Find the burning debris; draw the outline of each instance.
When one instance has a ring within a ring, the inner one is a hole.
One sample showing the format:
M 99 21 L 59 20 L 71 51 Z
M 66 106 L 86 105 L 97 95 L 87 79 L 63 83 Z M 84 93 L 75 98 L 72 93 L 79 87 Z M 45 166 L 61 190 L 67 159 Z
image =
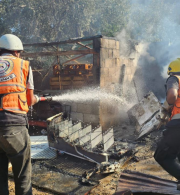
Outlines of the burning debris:
M 91 124 L 83 127 L 81 122 L 78 122 L 74 124 L 71 120 L 63 120 L 63 116 L 62 113 L 55 116 L 48 119 L 47 118 L 48 124 L 48 134 L 49 146 L 65 152 L 76 156 L 84 159 L 99 163 L 106 161 L 106 159 L 105 154 L 101 154 L 105 152 L 106 152 L 111 148 L 114 143 L 114 140 L 113 129 L 109 129 L 108 131 L 103 133 L 102 131 L 102 127 L 98 126 L 93 129 Z M 83 147 L 84 151 L 82 149 Z M 96 152 L 99 151 L 98 153 Z
M 161 110 L 161 105 L 153 93 L 148 93 L 140 103 L 129 110 L 129 115 L 134 122 L 136 122 L 136 135 L 138 132 L 138 138 L 146 135 L 146 138 L 142 140 L 137 140 L 135 135 L 133 139 L 119 139 L 114 140 L 115 135 L 112 127 L 108 131 L 104 132 L 100 126 L 93 128 L 91 124 L 83 126 L 83 123 L 79 121 L 75 123 L 71 120 L 65 119 L 63 117 L 63 113 L 61 113 L 52 117 L 47 120 L 47 127 L 48 139 L 50 150 L 56 151 L 57 157 L 54 159 L 38 162 L 37 160 L 33 166 L 33 181 L 37 183 L 40 187 L 45 187 L 40 178 L 42 175 L 47 175 L 48 179 L 48 188 L 60 193 L 71 193 L 76 194 L 88 192 L 90 194 L 98 194 L 107 193 L 112 194 L 116 192 L 117 194 L 130 193 L 128 194 L 144 193 L 148 192 L 166 194 L 178 194 L 176 187 L 176 182 L 172 182 L 168 180 L 163 180 L 154 176 L 160 176 L 165 179 L 172 179 L 169 175 L 162 170 L 152 158 L 157 140 L 161 135 L 161 131 L 151 131 L 157 127 L 158 127 L 162 120 L 157 120 Z M 155 124 L 152 120 L 147 132 L 146 130 L 144 134 L 144 128 L 154 117 L 158 117 Z M 68 180 L 73 182 L 69 186 L 68 192 L 65 187 Z M 56 184 L 58 180 L 60 182 L 62 187 L 60 191 L 58 190 Z M 139 188 L 140 183 L 145 185 L 147 188 Z M 152 179 L 157 185 L 152 189 Z M 161 190 L 162 185 L 168 189 L 166 190 Z M 133 177 L 137 183 L 131 182 Z M 128 126 L 122 129 L 127 131 Z M 50 170 L 52 176 L 48 175 Z M 67 179 L 62 180 L 62 176 Z M 106 174 L 108 173 L 112 173 L 108 176 Z M 125 172 L 129 170 L 132 172 Z M 53 177 L 55 179 L 49 179 Z
M 39 177 L 44 172 L 49 175 L 48 170 L 52 171 L 56 178 L 66 176 L 67 178 L 66 183 L 68 179 L 76 181 L 70 188 L 71 190 L 67 193 L 71 192 L 75 194 L 79 194 L 79 191 L 75 192 L 77 185 L 84 186 L 84 185 L 93 186 L 99 185 L 91 190 L 89 194 L 99 194 L 97 192 L 106 182 L 106 174 L 111 173 L 109 177 L 109 184 L 103 190 L 108 190 L 110 194 L 115 192 L 119 181 L 118 178 L 122 176 L 123 178 L 123 171 L 127 170 L 131 170 L 133 175 L 135 171 L 156 176 L 157 172 L 153 170 L 159 170 L 158 175 L 165 174 L 152 158 L 157 141 L 161 136 L 161 131 L 153 131 L 161 126 L 166 116 L 163 112 L 162 106 L 154 94 L 150 92 L 137 104 L 131 108 L 128 112 L 129 117 L 136 128 L 135 132 L 132 131 L 130 136 L 130 126 L 124 124 L 121 129 L 109 128 L 107 131 L 100 125 L 85 124 L 79 121 L 74 122 L 73 120 L 65 117 L 62 112 L 47 119 L 47 133 L 49 145 L 48 152 L 53 151 L 52 155 L 46 155 L 48 151 L 41 152 L 41 154 L 35 156 L 32 158 L 43 159 L 42 155 L 46 156 L 50 159 L 53 155 L 57 158 L 41 162 L 35 162 L 34 167 L 34 174 Z M 85 162 L 90 165 L 89 168 L 79 172 L 74 172 L 74 169 L 81 170 L 83 162 Z M 65 167 L 61 162 L 65 157 L 70 156 L 66 163 L 69 168 Z M 58 191 L 56 185 L 51 183 L 54 182 L 54 180 L 49 184 L 53 190 L 55 189 L 59 192 L 66 192 L 64 191 Z M 123 131 L 123 134 L 127 134 L 125 138 L 119 134 L 117 135 L 117 131 Z M 76 166 L 75 159 L 81 163 Z M 152 167 L 152 170 L 148 172 L 148 167 Z M 44 186 L 41 181 L 38 186 Z M 61 180 L 62 186 L 66 184 Z M 170 179 L 167 174 L 165 179 Z M 148 179 L 148 175 L 142 177 Z M 131 193 L 134 193 L 133 189 L 130 189 Z M 52 96 L 52 100 L 56 96 Z M 145 162 L 145 166 L 141 164 Z M 100 174 L 102 178 L 98 178 Z M 139 138 L 146 137 L 143 139 Z
M 132 124 L 136 126 L 136 131 L 138 135 L 138 139 L 139 138 L 148 134 L 152 131 L 156 129 L 158 129 L 163 125 L 166 120 L 167 122 L 168 115 L 165 113 L 163 113 L 163 109 L 162 106 L 156 96 L 151 92 L 150 92 L 137 104 L 132 107 L 128 112 L 130 118 L 132 122 Z
M 78 122 L 73 125 L 73 121 L 63 120 L 63 115 L 61 113 L 47 120 L 48 122 L 48 139 L 50 147 L 59 151 L 62 151 L 67 154 L 95 163 L 97 167 L 89 173 L 85 173 L 82 178 L 81 182 L 87 182 L 88 179 L 98 171 L 101 173 L 110 173 L 116 171 L 119 167 L 119 163 L 109 163 L 108 158 L 111 153 L 107 151 L 113 146 L 114 142 L 114 136 L 112 128 L 107 131 L 103 133 L 101 125 L 93 129 L 91 125 L 89 125 L 82 127 L 82 123 Z

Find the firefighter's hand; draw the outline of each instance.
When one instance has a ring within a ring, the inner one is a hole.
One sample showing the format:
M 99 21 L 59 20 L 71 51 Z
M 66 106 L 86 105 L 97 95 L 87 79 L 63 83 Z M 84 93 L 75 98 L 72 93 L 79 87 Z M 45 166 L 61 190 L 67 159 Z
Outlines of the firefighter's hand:
M 166 113 L 171 114 L 172 108 L 173 110 L 173 105 L 168 104 L 168 103 L 169 102 L 165 101 L 162 106 L 162 112 Z

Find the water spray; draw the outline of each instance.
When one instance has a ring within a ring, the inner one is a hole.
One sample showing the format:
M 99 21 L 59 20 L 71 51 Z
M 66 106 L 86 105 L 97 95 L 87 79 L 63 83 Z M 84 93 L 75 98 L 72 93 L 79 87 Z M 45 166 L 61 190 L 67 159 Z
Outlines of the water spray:
M 44 94 L 43 97 L 38 97 L 39 99 L 39 101 L 45 101 L 52 102 L 50 101 L 61 102 L 66 102 L 87 103 L 94 103 L 100 101 L 110 105 L 114 105 L 115 104 L 120 106 L 122 106 L 120 105 L 129 106 L 129 103 L 127 104 L 126 100 L 121 96 L 108 92 L 105 90 L 101 89 L 98 87 L 96 88 L 87 88 L 78 90 L 70 91 L 67 92 L 63 94 L 52 96 L 49 94 Z

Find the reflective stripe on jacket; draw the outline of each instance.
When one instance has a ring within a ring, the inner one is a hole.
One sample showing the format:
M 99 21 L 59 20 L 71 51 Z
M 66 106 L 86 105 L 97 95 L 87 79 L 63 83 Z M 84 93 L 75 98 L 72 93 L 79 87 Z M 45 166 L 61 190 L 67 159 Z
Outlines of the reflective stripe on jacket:
M 13 56 L 0 56 L 0 111 L 4 110 L 16 113 L 25 114 L 28 112 L 28 108 L 26 94 L 26 83 L 29 70 L 29 62 Z
M 176 76 L 179 82 L 178 96 L 176 101 L 172 110 L 170 119 L 172 119 L 173 116 L 173 119 L 178 118 L 176 117 L 174 116 L 177 115 L 177 117 L 180 113 L 180 76 L 173 75 Z M 179 116 L 178 119 L 179 118 L 180 118 Z

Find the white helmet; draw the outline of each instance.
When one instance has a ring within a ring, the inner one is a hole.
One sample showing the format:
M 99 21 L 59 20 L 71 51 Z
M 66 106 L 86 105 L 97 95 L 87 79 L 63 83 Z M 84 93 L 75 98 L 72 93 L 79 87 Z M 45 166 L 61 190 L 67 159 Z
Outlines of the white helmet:
M 0 49 L 4 49 L 14 51 L 19 51 L 23 50 L 23 45 L 20 39 L 16 36 L 12 34 L 6 34 L 0 37 Z

